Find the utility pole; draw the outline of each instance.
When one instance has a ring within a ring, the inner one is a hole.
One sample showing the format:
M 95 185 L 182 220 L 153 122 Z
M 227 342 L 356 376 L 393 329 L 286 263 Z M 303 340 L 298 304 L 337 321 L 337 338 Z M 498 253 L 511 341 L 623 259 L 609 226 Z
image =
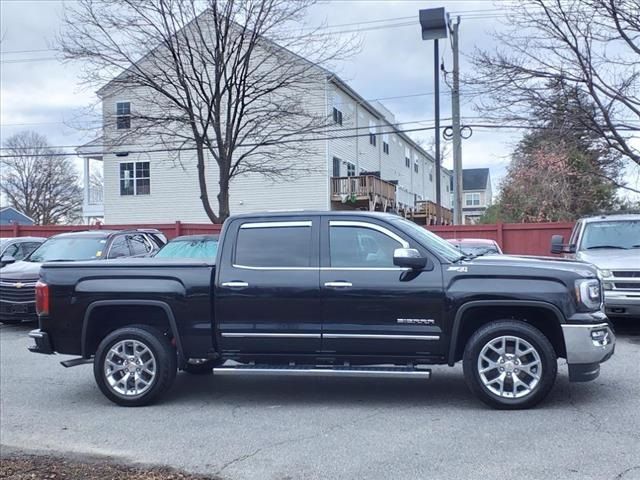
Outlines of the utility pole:
M 449 22 L 449 28 L 451 35 L 453 59 L 453 71 L 452 106 L 452 129 L 453 151 L 454 189 L 454 224 L 458 225 L 462 224 L 462 193 L 463 183 L 462 164 L 461 141 L 460 109 L 459 70 L 459 52 L 458 33 L 460 21 L 460 17 L 458 16 L 455 23 L 451 20 Z
M 435 109 L 435 143 L 436 191 L 436 224 L 441 224 L 442 222 L 441 184 L 441 169 L 440 146 L 440 109 L 439 86 L 439 78 L 440 74 L 439 67 L 439 44 L 438 39 L 434 39 L 434 87 Z
M 435 150 L 436 182 L 436 223 L 441 225 L 442 221 L 441 187 L 440 130 L 440 109 L 439 86 L 439 77 L 440 73 L 439 64 L 439 50 L 438 39 L 447 37 L 447 30 L 446 13 L 444 7 L 429 9 L 423 9 L 419 11 L 419 18 L 423 40 L 434 40 L 434 87 L 435 109 Z

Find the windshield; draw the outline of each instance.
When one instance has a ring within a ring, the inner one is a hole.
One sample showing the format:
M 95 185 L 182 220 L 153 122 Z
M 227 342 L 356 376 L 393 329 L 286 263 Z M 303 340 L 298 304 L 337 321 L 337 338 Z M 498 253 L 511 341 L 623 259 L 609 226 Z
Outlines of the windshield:
M 495 254 L 499 252 L 496 247 L 488 245 L 471 245 L 461 244 L 456 247 L 465 254 L 476 256 L 479 255 L 491 254 Z
M 640 248 L 640 220 L 619 220 L 617 221 L 607 221 L 588 223 L 586 224 L 582 241 L 581 250 L 614 248 L 619 249 L 623 249 Z
M 157 258 L 182 258 L 205 259 L 213 259 L 216 257 L 218 241 L 210 239 L 204 239 L 200 240 L 180 240 L 170 242 L 161 249 L 155 256 Z
M 0 240 L 0 251 L 8 244 L 10 240 L 13 240 L 9 238 L 3 238 L 1 239 Z
M 46 241 L 37 249 L 31 255 L 27 260 L 31 262 L 64 261 L 74 261 L 100 259 L 105 253 L 106 239 L 100 238 L 66 238 L 53 238 Z
M 422 243 L 432 251 L 440 255 L 447 260 L 451 262 L 455 262 L 460 260 L 465 257 L 460 251 L 445 240 L 424 228 L 410 221 L 400 218 L 394 220 L 395 223 L 401 224 L 402 228 L 408 228 L 416 238 L 422 241 Z

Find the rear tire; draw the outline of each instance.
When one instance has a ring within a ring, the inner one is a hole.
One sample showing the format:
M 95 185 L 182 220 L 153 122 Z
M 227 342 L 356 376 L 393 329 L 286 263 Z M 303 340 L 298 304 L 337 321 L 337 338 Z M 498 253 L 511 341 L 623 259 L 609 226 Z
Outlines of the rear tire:
M 552 345 L 544 334 L 536 328 L 522 321 L 506 320 L 498 320 L 490 323 L 482 327 L 471 336 L 464 351 L 463 362 L 464 377 L 469 389 L 482 401 L 495 409 L 525 409 L 533 407 L 545 398 L 553 386 L 557 373 L 557 357 Z
M 142 325 L 136 325 L 119 329 L 106 336 L 99 345 L 94 359 L 94 376 L 99 388 L 105 396 L 115 403 L 122 406 L 140 406 L 147 405 L 155 401 L 172 385 L 177 373 L 177 359 L 176 352 L 168 338 L 155 328 Z

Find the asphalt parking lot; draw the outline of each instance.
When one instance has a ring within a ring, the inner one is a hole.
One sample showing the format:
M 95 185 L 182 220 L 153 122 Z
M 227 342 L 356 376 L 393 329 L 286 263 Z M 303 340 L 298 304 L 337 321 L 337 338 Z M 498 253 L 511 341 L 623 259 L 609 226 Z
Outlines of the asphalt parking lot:
M 545 403 L 532 411 L 494 412 L 475 400 L 467 390 L 459 368 L 435 367 L 432 381 L 356 379 L 201 377 L 179 374 L 171 392 L 158 405 L 133 409 L 117 407 L 104 398 L 94 384 L 90 364 L 64 370 L 57 362 L 66 358 L 29 354 L 27 331 L 34 326 L 0 326 L 0 441 L 3 451 L 44 451 L 76 455 L 105 456 L 117 461 L 167 465 L 197 473 L 215 474 L 232 480 L 337 479 L 593 479 L 640 480 L 640 320 L 619 325 L 618 347 L 613 358 L 603 366 L 600 378 L 587 384 L 568 384 L 566 366 L 561 366 L 556 386 Z

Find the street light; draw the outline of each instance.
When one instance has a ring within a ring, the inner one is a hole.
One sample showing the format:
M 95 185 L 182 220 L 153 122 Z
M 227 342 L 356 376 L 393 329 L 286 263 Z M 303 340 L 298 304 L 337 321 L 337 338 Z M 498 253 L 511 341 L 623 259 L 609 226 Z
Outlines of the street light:
M 446 13 L 444 7 L 439 8 L 425 9 L 419 10 L 419 18 L 422 30 L 422 40 L 434 40 L 434 87 L 435 109 L 435 153 L 436 175 L 436 193 L 437 215 L 437 223 L 440 223 L 442 219 L 441 188 L 440 130 L 440 109 L 439 86 L 439 47 L 438 40 L 447 37 L 447 28 Z

